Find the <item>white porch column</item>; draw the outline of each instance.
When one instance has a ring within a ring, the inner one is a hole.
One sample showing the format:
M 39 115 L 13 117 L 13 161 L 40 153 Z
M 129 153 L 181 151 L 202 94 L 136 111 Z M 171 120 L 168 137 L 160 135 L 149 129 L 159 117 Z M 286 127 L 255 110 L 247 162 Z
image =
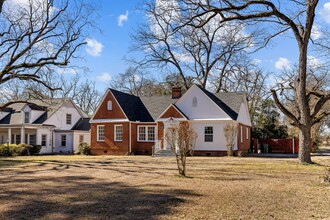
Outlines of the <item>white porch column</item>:
M 8 128 L 8 143 L 11 144 L 11 128 Z
M 37 145 L 41 145 L 41 141 L 39 144 L 39 129 L 36 129 L 35 143 Z
M 26 142 L 25 137 L 25 130 L 23 126 L 21 128 L 21 135 L 20 133 L 21 136 L 20 143 L 25 143 Z

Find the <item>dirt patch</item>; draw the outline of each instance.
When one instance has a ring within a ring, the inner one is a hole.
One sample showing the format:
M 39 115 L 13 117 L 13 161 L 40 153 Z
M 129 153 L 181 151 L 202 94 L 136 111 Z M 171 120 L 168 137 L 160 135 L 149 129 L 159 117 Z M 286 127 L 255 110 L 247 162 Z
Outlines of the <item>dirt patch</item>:
M 318 165 L 298 165 L 295 159 L 206 157 L 194 157 L 188 158 L 188 178 L 178 177 L 174 158 L 158 158 L 133 156 L 123 157 L 104 156 L 100 157 L 68 156 L 54 156 L 42 157 L 26 157 L 0 160 L 0 202 L 0 215 L 2 219 L 274 219 L 301 219 L 326 218 L 330 216 L 330 186 L 321 182 L 320 176 L 324 175 L 325 167 Z M 330 157 L 313 158 L 327 163 Z

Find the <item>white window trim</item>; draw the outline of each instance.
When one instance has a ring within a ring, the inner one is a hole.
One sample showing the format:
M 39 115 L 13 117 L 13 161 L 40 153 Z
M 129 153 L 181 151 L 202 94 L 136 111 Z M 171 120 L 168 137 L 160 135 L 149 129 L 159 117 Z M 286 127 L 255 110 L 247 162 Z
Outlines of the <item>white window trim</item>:
M 67 135 L 65 134 L 61 134 L 61 145 L 60 147 L 65 148 L 67 145 Z M 63 139 L 62 138 L 65 137 L 65 145 L 62 144 L 63 143 Z
M 112 108 L 112 102 L 110 99 L 107 103 L 107 110 L 110 110 L 111 112 Z
M 71 125 L 72 123 L 72 114 L 67 113 L 66 116 L 66 123 L 67 125 Z M 68 123 L 68 117 L 70 114 L 70 123 Z
M 124 135 L 123 125 L 121 124 L 119 125 L 114 125 L 114 141 L 120 142 L 123 141 L 123 133 Z M 117 127 L 122 127 L 122 139 L 117 139 Z
M 24 123 L 26 124 L 30 123 L 30 112 L 24 112 Z M 26 123 L 26 119 L 28 119 L 27 121 Z M 27 114 L 28 117 L 26 117 Z
M 84 135 L 82 134 L 81 133 L 78 137 L 78 139 L 79 143 L 85 142 L 84 141 Z M 82 136 L 82 142 L 80 139 Z
M 240 129 L 240 135 L 241 143 L 243 143 L 243 127 L 241 124 Z
M 47 134 L 41 134 L 41 146 L 43 147 L 47 147 Z M 45 145 L 42 145 L 43 140 L 42 139 L 43 136 L 45 136 Z
M 246 139 L 249 140 L 249 127 L 246 127 Z
M 214 127 L 213 126 L 204 126 L 204 143 L 210 143 L 214 142 Z M 207 127 L 212 127 L 212 134 L 208 134 L 205 133 L 205 128 Z M 205 139 L 206 135 L 207 135 L 211 136 L 212 135 L 212 137 L 212 141 L 205 141 Z
M 97 139 L 97 141 L 100 142 L 105 142 L 105 125 L 97 125 L 97 133 L 96 131 L 97 135 L 96 133 Z M 99 139 L 99 127 L 103 127 L 104 129 L 104 139 L 102 140 Z
M 140 142 L 155 142 L 156 138 L 156 126 L 154 125 L 138 125 L 137 128 L 137 141 Z M 145 127 L 145 135 L 146 139 L 144 140 L 140 140 L 139 133 L 139 128 L 141 127 Z M 148 137 L 148 133 L 149 135 L 148 128 L 150 127 L 154 127 L 154 140 L 149 140 Z

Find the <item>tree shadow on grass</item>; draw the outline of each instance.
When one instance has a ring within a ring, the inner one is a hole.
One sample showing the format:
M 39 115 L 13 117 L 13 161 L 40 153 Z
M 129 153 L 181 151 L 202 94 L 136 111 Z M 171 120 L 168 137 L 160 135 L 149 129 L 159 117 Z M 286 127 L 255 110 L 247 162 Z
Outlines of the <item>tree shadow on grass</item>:
M 200 196 L 187 190 L 170 190 L 156 186 L 133 187 L 121 182 L 116 182 L 106 181 L 84 176 L 69 176 L 56 178 L 40 177 L 15 176 L 10 179 L 0 179 L 0 188 L 7 189 L 0 194 L 0 201 L 4 201 L 8 206 L 4 209 L 0 207 L 0 215 L 2 219 L 55 219 L 151 219 L 155 219 L 159 216 L 168 214 L 173 212 L 175 207 L 186 202 L 186 198 Z

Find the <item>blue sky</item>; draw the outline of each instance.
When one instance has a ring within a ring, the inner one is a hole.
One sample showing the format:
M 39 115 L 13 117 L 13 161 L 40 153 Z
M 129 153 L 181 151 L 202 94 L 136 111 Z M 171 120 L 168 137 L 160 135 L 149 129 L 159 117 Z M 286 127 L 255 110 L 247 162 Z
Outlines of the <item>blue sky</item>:
M 87 74 L 86 78 L 96 81 L 97 87 L 102 93 L 109 85 L 111 80 L 113 80 L 118 73 L 123 73 L 128 67 L 122 57 L 129 56 L 129 47 L 131 43 L 130 34 L 132 34 L 132 29 L 144 18 L 143 14 L 135 9 L 144 0 L 128 0 L 124 1 L 108 0 L 100 0 L 100 17 L 97 22 L 98 26 L 102 31 L 102 33 L 94 32 L 88 40 L 88 44 L 82 52 L 85 59 L 83 63 L 91 70 Z M 279 73 L 283 67 L 287 67 L 287 65 L 295 63 L 297 59 L 297 48 L 295 40 L 289 38 L 279 37 L 273 41 L 273 46 L 261 50 L 252 56 L 259 62 L 259 64 L 266 72 Z M 316 21 L 318 26 L 328 26 L 330 23 L 330 0 L 321 0 L 317 12 L 317 17 Z M 317 27 L 314 35 L 318 37 Z

